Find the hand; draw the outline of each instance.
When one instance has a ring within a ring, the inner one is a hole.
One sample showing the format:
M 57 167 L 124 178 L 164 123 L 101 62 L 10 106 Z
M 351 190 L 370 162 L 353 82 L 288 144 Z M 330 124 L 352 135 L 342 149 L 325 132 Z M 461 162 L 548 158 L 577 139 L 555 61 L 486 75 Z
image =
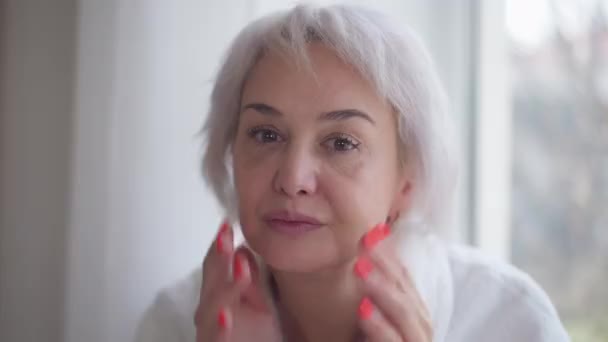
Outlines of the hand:
M 235 250 L 233 240 L 233 230 L 228 224 L 223 224 L 217 236 L 215 243 L 209 248 L 203 264 L 203 280 L 200 292 L 199 304 L 195 314 L 196 336 L 196 342 L 280 341 L 281 335 L 277 317 L 260 275 L 254 256 L 248 248 L 242 246 Z
M 362 241 L 362 249 L 358 260 L 355 265 L 355 273 L 360 279 L 365 294 L 359 307 L 360 326 L 368 342 L 394 342 L 430 342 L 433 338 L 433 330 L 430 315 L 416 289 L 412 279 L 407 270 L 401 262 L 396 251 L 391 244 L 390 239 L 386 239 L 390 234 L 390 229 L 388 225 L 382 224 L 377 226 L 365 235 Z

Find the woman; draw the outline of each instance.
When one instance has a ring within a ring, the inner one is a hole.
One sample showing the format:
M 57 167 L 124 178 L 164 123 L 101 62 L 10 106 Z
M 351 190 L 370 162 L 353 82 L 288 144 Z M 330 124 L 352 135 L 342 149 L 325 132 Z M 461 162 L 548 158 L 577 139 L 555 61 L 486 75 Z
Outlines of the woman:
M 347 6 L 316 7 L 298 6 L 290 10 L 267 16 L 248 25 L 233 42 L 215 83 L 205 130 L 208 140 L 203 166 L 205 175 L 228 214 L 229 221 L 239 223 L 247 245 L 235 246 L 232 225 L 224 223 L 205 259 L 202 271 L 161 293 L 140 326 L 140 341 L 434 341 L 569 341 L 551 302 L 531 279 L 512 267 L 487 260 L 468 248 L 444 244 L 431 233 L 449 210 L 454 168 L 451 157 L 444 93 L 425 49 L 412 33 L 375 12 Z

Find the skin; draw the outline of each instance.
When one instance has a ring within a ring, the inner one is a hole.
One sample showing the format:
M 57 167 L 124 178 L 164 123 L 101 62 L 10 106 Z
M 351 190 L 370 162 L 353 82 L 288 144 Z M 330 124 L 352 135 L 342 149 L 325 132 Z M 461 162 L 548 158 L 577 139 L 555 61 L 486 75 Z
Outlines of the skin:
M 397 148 L 396 120 L 390 106 L 376 95 L 370 85 L 322 45 L 314 45 L 310 48 L 312 63 L 318 79 L 303 69 L 299 71 L 278 56 L 270 55 L 262 59 L 254 69 L 245 85 L 241 105 L 242 110 L 234 145 L 234 173 L 239 202 L 241 224 L 247 241 L 271 267 L 281 270 L 297 272 L 318 272 L 339 266 L 355 257 L 358 240 L 370 227 L 385 220 L 391 211 L 397 211 L 407 195 L 401 191 L 406 181 L 400 172 Z M 314 217 L 325 224 L 324 228 L 294 239 L 267 229 L 262 218 L 266 213 L 283 209 L 296 211 Z M 374 123 L 359 117 L 353 117 L 340 120 L 324 119 L 322 114 L 343 109 L 356 109 L 366 113 Z M 249 131 L 261 126 L 264 130 L 258 134 L 277 134 L 276 142 L 259 143 L 260 137 L 251 138 Z M 245 109 L 249 104 L 263 103 L 276 109 L 280 114 L 267 114 L 255 109 Z M 334 146 L 350 139 L 358 144 L 357 148 L 341 151 Z
M 238 127 L 233 146 L 234 178 L 239 201 L 241 227 L 249 246 L 263 261 L 276 281 L 280 302 L 274 305 L 266 290 L 267 284 L 250 273 L 258 273 L 252 257 L 242 258 L 248 277 L 234 279 L 229 276 L 230 264 L 241 251 L 235 254 L 230 231 L 218 235 L 224 246 L 230 245 L 229 251 L 210 250 L 206 258 L 200 308 L 196 320 L 198 341 L 241 341 L 237 337 L 247 324 L 236 321 L 251 322 L 253 316 L 265 322 L 252 325 L 264 333 L 280 335 L 280 330 L 292 341 L 349 341 L 362 332 L 368 341 L 431 341 L 432 332 L 427 313 L 407 272 L 398 261 L 390 236 L 372 248 L 362 248 L 361 238 L 374 226 L 407 211 L 414 182 L 407 164 L 400 163 L 395 114 L 389 104 L 379 96 L 365 79 L 321 44 L 311 43 L 308 49 L 315 75 L 273 54 L 266 55 L 256 64 L 244 86 Z M 269 229 L 265 216 L 276 211 L 296 212 L 313 217 L 321 223 L 320 228 L 295 236 Z M 374 265 L 367 277 L 357 277 L 353 271 L 354 264 L 362 256 Z M 361 319 L 356 314 L 363 296 L 371 298 L 371 315 Z M 217 329 L 215 313 L 224 308 L 229 314 L 230 326 Z M 280 314 L 282 327 L 277 322 Z

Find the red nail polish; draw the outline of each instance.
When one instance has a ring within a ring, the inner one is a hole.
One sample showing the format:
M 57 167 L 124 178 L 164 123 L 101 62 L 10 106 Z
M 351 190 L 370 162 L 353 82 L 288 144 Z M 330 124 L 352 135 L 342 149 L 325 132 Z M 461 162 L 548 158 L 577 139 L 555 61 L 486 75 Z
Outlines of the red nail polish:
M 233 276 L 234 280 L 238 280 L 242 277 L 243 271 L 242 262 L 238 256 L 235 256 L 233 262 Z
M 220 234 L 219 234 L 216 239 L 216 244 L 217 250 L 219 253 L 223 253 L 224 249 L 222 236 L 224 235 Z
M 390 233 L 390 229 L 389 225 L 383 223 L 383 224 L 376 225 L 373 229 L 366 233 L 363 239 L 363 246 L 368 249 L 370 249 L 378 243 L 387 237 Z
M 218 325 L 221 329 L 225 329 L 227 326 L 227 320 L 226 313 L 224 309 L 221 309 L 218 315 Z
M 221 225 L 219 230 L 218 235 L 220 235 L 226 232 L 230 227 L 227 221 L 224 221 Z
M 364 297 L 361 302 L 358 309 L 358 314 L 361 319 L 365 320 L 370 318 L 372 314 L 374 309 L 373 305 L 371 301 L 368 297 Z
M 223 239 L 222 238 L 229 229 L 230 227 L 226 220 L 221 225 L 217 235 L 216 242 L 217 251 L 221 253 L 225 250 L 223 243 Z
M 362 279 L 366 279 L 369 274 L 373 269 L 373 265 L 369 259 L 365 257 L 359 257 L 359 258 L 355 264 L 355 271 L 356 275 L 360 277 Z

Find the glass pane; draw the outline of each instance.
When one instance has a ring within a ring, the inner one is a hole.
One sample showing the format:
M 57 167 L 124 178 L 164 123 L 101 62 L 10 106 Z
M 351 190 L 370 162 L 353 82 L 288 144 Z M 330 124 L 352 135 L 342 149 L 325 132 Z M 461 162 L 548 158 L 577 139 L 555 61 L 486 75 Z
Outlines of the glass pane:
M 512 257 L 515 264 L 529 273 L 548 291 L 574 341 L 595 342 L 608 340 L 608 1 L 507 0 L 507 26 L 510 37 L 510 58 L 513 117 L 513 135 Z

